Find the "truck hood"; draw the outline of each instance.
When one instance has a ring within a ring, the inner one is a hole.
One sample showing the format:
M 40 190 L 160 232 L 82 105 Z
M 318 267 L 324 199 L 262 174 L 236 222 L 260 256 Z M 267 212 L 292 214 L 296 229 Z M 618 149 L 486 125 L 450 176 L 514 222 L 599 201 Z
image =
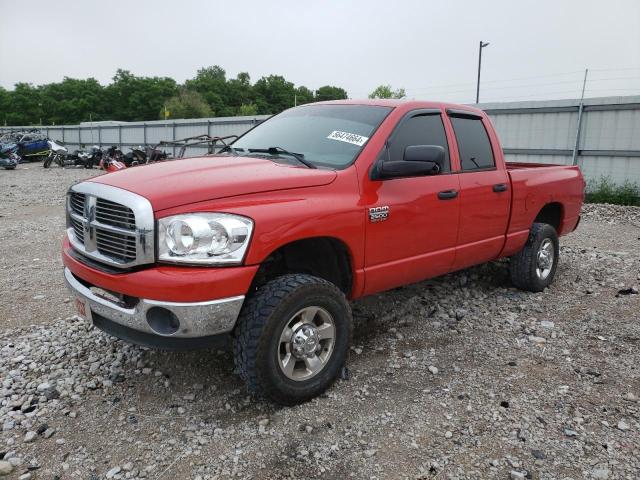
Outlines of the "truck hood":
M 212 156 L 176 160 L 156 163 L 127 169 L 93 178 L 89 181 L 121 188 L 142 195 L 150 201 L 155 211 L 203 201 L 270 191 L 326 185 L 332 182 L 337 176 L 335 171 L 279 164 L 267 159 L 251 157 Z

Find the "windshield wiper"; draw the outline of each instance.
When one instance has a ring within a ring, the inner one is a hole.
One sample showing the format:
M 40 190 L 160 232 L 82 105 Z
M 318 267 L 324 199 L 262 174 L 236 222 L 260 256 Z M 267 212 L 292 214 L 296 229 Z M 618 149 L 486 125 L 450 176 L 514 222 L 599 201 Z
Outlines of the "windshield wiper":
M 218 152 L 219 154 L 228 152 L 235 156 L 239 156 L 239 152 L 245 151 L 244 150 L 240 148 L 236 149 L 230 145 L 226 145 Z
M 313 164 L 304 159 L 304 154 L 292 152 L 286 150 L 280 147 L 270 147 L 266 149 L 255 149 L 249 148 L 248 151 L 252 153 L 268 153 L 272 155 L 287 155 L 292 157 L 302 164 L 312 169 L 318 168 Z

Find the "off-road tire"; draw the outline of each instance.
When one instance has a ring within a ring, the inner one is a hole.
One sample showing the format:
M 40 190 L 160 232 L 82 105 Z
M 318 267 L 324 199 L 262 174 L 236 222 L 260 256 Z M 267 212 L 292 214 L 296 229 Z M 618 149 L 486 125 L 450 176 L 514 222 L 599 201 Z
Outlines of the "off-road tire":
M 44 168 L 49 168 L 53 160 L 53 157 L 51 156 L 49 156 L 44 160 L 43 165 Z
M 540 223 L 534 223 L 530 231 L 529 236 L 525 245 L 521 251 L 511 257 L 510 262 L 510 275 L 513 285 L 520 289 L 533 292 L 541 292 L 552 283 L 557 268 L 559 257 L 559 244 L 557 232 L 554 227 L 548 224 Z M 536 271 L 538 264 L 538 252 L 545 239 L 549 239 L 553 245 L 553 264 L 550 272 L 545 278 L 541 278 Z
M 234 340 L 234 356 L 235 364 L 240 376 L 245 382 L 249 392 L 259 397 L 264 397 L 283 405 L 293 405 L 305 402 L 324 392 L 338 377 L 346 360 L 351 340 L 352 330 L 352 316 L 350 307 L 343 293 L 333 284 L 323 279 L 305 274 L 287 274 L 268 282 L 248 298 L 244 305 L 237 321 Z M 284 375 L 278 362 L 278 353 L 280 346 L 280 336 L 284 327 L 294 314 L 307 306 L 320 306 L 332 315 L 335 328 L 335 337 L 332 353 L 324 367 L 318 374 L 307 380 L 292 380 Z

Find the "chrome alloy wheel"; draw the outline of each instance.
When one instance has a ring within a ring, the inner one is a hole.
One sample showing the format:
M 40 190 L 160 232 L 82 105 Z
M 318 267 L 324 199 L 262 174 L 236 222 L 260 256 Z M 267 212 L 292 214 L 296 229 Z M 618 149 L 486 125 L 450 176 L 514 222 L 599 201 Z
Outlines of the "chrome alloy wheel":
M 546 279 L 549 275 L 553 267 L 555 251 L 554 250 L 554 245 L 551 239 L 545 238 L 541 244 L 537 254 L 536 265 L 536 275 L 542 280 Z
M 318 374 L 328 362 L 333 352 L 335 341 L 335 329 L 333 317 L 324 308 L 313 306 L 308 306 L 299 311 L 290 318 L 281 334 L 278 352 L 278 363 L 285 376 L 296 381 L 308 380 Z

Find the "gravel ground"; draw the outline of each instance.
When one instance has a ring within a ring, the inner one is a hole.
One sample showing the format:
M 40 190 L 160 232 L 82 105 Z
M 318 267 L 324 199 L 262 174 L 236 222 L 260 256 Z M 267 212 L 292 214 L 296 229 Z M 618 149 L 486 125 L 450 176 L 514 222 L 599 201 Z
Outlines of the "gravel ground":
M 232 355 L 225 351 L 166 353 L 131 346 L 90 328 L 74 316 L 62 280 L 58 250 L 63 228 L 62 202 L 68 184 L 98 171 L 42 169 L 33 164 L 13 172 L 0 171 L 0 183 L 5 201 L 0 211 L 5 247 L 1 255 L 3 295 L 0 310 L 4 323 L 0 331 L 0 476 L 9 471 L 7 478 L 61 479 L 134 478 L 162 479 L 267 478 L 359 478 L 636 479 L 640 470 L 640 325 L 640 274 L 640 209 L 609 206 L 586 206 L 580 230 L 561 239 L 561 261 L 554 285 L 540 294 L 524 293 L 509 287 L 506 261 L 496 262 L 354 302 L 356 329 L 347 375 L 322 397 L 296 408 L 283 408 L 250 399 L 233 371 Z

